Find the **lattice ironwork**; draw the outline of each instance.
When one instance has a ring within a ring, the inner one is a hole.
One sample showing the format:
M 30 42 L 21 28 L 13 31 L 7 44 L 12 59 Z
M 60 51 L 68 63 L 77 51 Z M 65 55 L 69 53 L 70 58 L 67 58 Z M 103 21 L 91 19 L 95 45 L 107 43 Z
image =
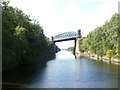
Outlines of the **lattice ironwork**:
M 53 41 L 61 40 L 74 38 L 78 37 L 78 34 L 75 32 L 64 32 L 66 33 L 59 34 L 53 37 Z

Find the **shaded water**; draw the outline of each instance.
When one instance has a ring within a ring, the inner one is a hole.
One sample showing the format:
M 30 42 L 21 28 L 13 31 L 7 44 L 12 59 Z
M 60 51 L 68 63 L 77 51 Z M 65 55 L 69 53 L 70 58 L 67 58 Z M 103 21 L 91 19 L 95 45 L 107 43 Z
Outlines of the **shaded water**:
M 32 73 L 28 79 L 28 77 L 26 78 L 23 76 L 25 80 L 26 86 L 24 87 L 31 88 L 118 88 L 118 65 L 111 64 L 99 61 L 91 60 L 83 57 L 79 59 L 75 59 L 74 55 L 71 54 L 73 53 L 66 51 L 62 51 L 56 54 L 56 59 L 49 61 L 48 62 L 46 66 L 40 70 L 35 73 Z
M 41 71 L 36 74 L 30 82 L 30 85 L 27 87 L 41 88 L 39 87 L 46 88 L 88 88 L 86 87 L 91 88 L 113 88 L 118 87 L 118 66 L 116 65 L 110 64 L 108 63 L 91 60 L 90 60 L 86 58 L 75 59 L 73 55 L 69 52 L 65 51 L 61 51 L 56 55 L 56 59 L 48 62 L 46 67 Z

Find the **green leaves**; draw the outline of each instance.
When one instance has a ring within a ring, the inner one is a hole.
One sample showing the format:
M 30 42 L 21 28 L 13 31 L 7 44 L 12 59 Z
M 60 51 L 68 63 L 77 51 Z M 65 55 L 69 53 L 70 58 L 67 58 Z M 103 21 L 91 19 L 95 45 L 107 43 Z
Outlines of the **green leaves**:
M 111 60 L 111 59 L 114 55 L 114 51 L 112 50 L 107 50 L 106 56 Z
M 3 48 L 2 52 L 3 56 L 3 69 L 13 68 L 14 67 L 18 66 L 22 64 L 34 64 L 39 63 L 37 62 L 43 63 L 47 62 L 48 59 L 50 59 L 55 56 L 55 55 L 52 42 L 49 41 L 44 34 L 42 28 L 36 20 L 31 21 L 31 20 L 28 15 L 25 15 L 22 11 L 17 8 L 14 8 L 10 6 L 7 5 L 9 4 L 4 2 L 2 8 L 2 25 L 3 23 L 2 32 L 2 44 Z
M 80 42 L 79 49 L 82 53 L 83 52 L 88 50 L 88 39 L 86 38 L 81 38 L 79 44 Z
M 99 27 L 98 27 L 93 31 L 88 34 L 86 38 L 84 38 L 80 41 L 81 43 L 80 47 L 80 51 L 83 51 L 91 53 L 96 54 L 99 56 L 101 56 L 101 57 L 106 55 L 110 58 L 112 58 L 114 54 L 117 58 L 120 50 L 120 33 L 119 35 L 120 27 L 120 14 L 114 14 L 110 20 L 110 21 L 105 22 L 105 24 Z M 87 40 L 87 42 L 84 41 Z
M 14 35 L 21 38 L 25 36 L 25 33 L 26 29 L 22 27 L 18 26 L 15 28 Z

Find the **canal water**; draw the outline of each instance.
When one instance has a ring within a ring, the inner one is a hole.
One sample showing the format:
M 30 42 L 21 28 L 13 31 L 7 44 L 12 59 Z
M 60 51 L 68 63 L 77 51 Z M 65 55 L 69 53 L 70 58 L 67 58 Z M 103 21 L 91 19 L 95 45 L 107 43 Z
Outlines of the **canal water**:
M 66 51 L 62 51 L 56 54 L 56 59 L 47 62 L 47 63 L 46 67 L 45 67 L 36 73 L 31 76 L 27 81 L 29 82 L 26 86 L 26 87 L 31 88 L 118 88 L 118 65 L 106 63 L 104 62 L 92 60 L 82 57 L 78 59 L 75 59 L 74 55 L 70 52 Z
M 53 60 L 48 61 L 46 66 L 45 66 L 40 69 L 38 68 L 37 70 L 31 67 L 22 67 L 22 69 L 18 70 L 8 71 L 3 73 L 3 86 L 6 87 L 14 87 L 18 86 L 28 88 L 118 88 L 118 65 L 107 63 L 105 62 L 88 59 L 84 57 L 79 58 L 75 59 L 75 57 L 71 52 L 65 51 L 60 51 L 60 52 L 56 54 L 56 58 Z M 35 67 L 34 65 L 33 67 Z M 38 65 L 37 67 L 39 67 Z

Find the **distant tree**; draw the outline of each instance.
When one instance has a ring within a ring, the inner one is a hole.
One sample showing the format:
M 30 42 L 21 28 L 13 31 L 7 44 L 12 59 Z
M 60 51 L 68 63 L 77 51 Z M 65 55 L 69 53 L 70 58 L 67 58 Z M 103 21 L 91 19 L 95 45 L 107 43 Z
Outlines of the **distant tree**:
M 66 50 L 70 51 L 74 51 L 74 47 L 70 47 Z

